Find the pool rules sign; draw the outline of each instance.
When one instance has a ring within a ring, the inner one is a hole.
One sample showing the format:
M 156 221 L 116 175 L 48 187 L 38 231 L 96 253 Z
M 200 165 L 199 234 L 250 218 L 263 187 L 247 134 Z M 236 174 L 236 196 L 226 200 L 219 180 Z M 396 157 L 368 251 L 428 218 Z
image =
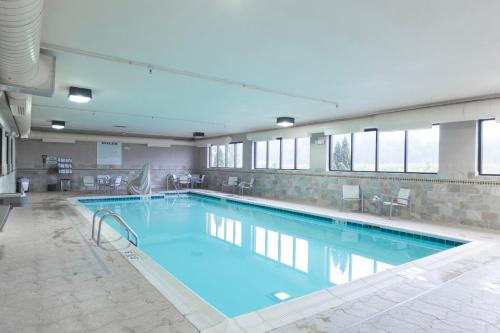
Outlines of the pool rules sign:
M 122 162 L 122 144 L 115 142 L 97 142 L 97 165 L 117 165 L 121 166 Z

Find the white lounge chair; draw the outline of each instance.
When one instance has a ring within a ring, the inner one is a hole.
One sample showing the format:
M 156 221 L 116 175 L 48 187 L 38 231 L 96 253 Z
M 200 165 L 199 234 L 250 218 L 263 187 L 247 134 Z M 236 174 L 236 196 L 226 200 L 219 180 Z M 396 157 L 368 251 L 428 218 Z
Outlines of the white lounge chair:
M 360 211 L 363 212 L 363 200 L 362 193 L 361 193 L 359 185 L 343 185 L 342 187 L 342 191 L 341 210 L 345 209 L 344 208 L 344 203 L 345 201 L 352 202 L 358 202 L 360 207 Z
M 83 189 L 92 191 L 92 192 L 96 190 L 96 185 L 94 176 L 83 176 Z
M 255 179 L 252 177 L 249 182 L 243 182 L 243 181 L 238 185 L 239 189 L 240 195 L 243 195 L 245 189 L 249 190 L 253 192 L 253 188 L 254 182 Z
M 383 204 L 385 206 L 389 206 L 389 215 L 391 219 L 392 217 L 393 211 L 393 207 L 397 207 L 400 209 L 403 207 L 409 207 L 410 201 L 411 190 L 409 189 L 400 188 L 400 189 L 397 196 L 393 197 L 385 195 L 381 195 L 384 199 Z
M 223 182 L 222 185 L 222 192 L 223 192 L 225 187 L 232 187 L 233 191 L 234 194 L 235 192 L 235 190 L 238 185 L 238 177 L 228 177 L 228 180 Z

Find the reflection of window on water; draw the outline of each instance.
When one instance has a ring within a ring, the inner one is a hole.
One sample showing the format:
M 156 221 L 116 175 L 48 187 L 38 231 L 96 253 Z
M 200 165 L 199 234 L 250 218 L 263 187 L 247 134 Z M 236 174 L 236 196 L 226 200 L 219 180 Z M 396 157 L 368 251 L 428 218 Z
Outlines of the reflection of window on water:
M 261 227 L 255 227 L 255 244 L 254 248 L 256 253 L 262 255 L 286 265 L 295 268 L 304 272 L 308 272 L 308 241 L 270 230 L 265 229 Z
M 395 266 L 378 261 L 373 259 L 350 253 L 330 249 L 329 262 L 329 279 L 331 283 L 338 285 L 352 281 L 393 267 Z
M 241 247 L 242 235 L 242 229 L 241 222 L 227 218 L 222 217 L 218 217 L 211 213 L 207 213 L 206 217 L 209 224 L 209 229 L 208 231 L 211 236 L 216 237 L 220 239 L 230 243 Z

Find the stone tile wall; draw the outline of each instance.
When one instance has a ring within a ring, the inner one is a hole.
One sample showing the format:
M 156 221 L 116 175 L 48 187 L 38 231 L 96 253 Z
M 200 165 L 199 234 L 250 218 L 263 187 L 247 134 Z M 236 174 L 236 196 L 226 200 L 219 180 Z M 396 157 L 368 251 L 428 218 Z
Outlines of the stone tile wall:
M 343 173 L 284 171 L 257 170 L 243 171 L 216 169 L 206 169 L 199 172 L 207 174 L 207 185 L 209 189 L 220 190 L 222 181 L 226 180 L 228 176 L 236 176 L 243 180 L 248 180 L 255 176 L 255 182 L 253 195 L 267 198 L 340 208 L 342 184 L 359 184 L 365 197 L 370 198 L 375 194 L 381 194 L 396 195 L 400 188 L 408 188 L 412 190 L 411 203 L 411 212 L 405 208 L 400 212 L 403 216 L 423 220 L 445 223 L 464 224 L 489 228 L 500 229 L 500 181 L 488 179 L 449 179 L 441 178 L 436 175 L 402 175 L 355 173 Z M 345 205 L 346 209 L 358 208 Z M 373 211 L 373 207 L 367 205 L 369 210 Z

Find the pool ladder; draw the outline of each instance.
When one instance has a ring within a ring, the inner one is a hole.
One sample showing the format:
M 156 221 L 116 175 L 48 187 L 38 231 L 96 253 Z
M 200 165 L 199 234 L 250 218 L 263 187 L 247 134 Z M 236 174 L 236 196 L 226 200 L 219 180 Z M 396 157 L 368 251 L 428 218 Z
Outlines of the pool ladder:
M 97 245 L 100 246 L 101 232 L 102 222 L 107 218 L 112 218 L 122 226 L 127 232 L 127 239 L 129 242 L 137 247 L 139 242 L 138 236 L 135 232 L 124 220 L 119 214 L 108 209 L 104 208 L 100 208 L 94 213 L 92 221 L 92 229 L 91 236 L 92 240 L 96 240 Z M 97 236 L 95 238 L 95 224 L 97 216 L 101 211 L 106 213 L 100 217 L 98 224 Z M 132 241 L 130 237 L 131 235 L 134 236 L 135 242 Z

